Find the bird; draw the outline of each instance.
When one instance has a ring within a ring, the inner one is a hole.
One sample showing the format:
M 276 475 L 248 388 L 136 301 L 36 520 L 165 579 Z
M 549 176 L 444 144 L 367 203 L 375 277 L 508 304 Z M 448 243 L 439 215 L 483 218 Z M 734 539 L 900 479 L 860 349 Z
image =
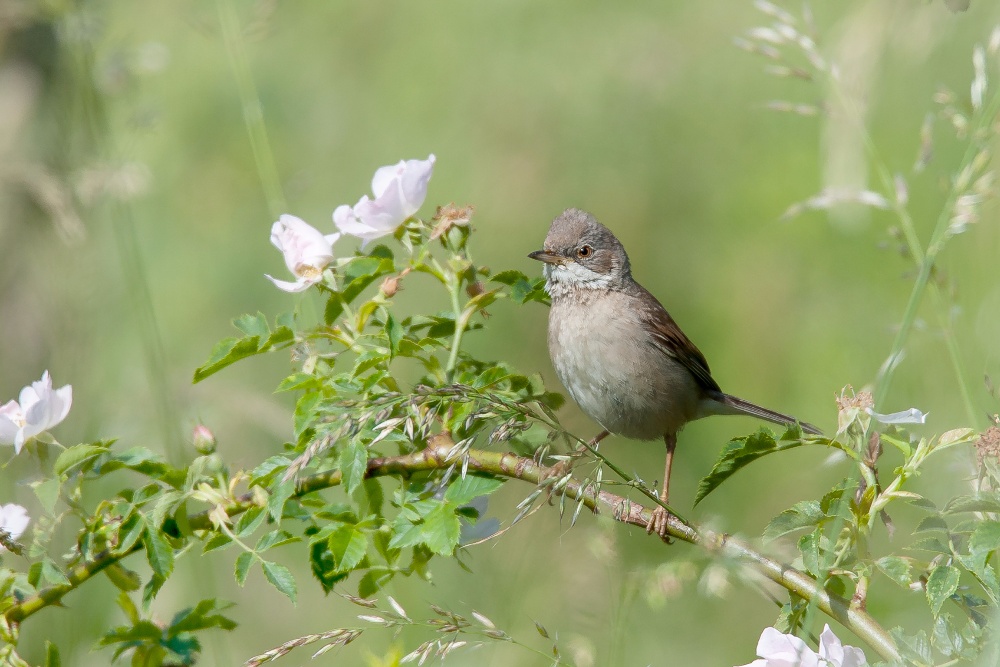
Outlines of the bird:
M 610 434 L 647 441 L 663 438 L 667 450 L 660 499 L 665 506 L 669 499 L 669 482 L 678 432 L 686 423 L 712 415 L 748 415 L 782 425 L 798 424 L 804 432 L 820 435 L 818 427 L 723 392 L 711 373 L 704 354 L 687 337 L 661 303 L 633 278 L 629 258 L 622 244 L 612 232 L 588 212 L 571 207 L 553 219 L 542 248 L 527 256 L 544 263 L 545 288 L 551 300 L 548 322 L 548 350 L 558 378 L 581 409 L 604 430 L 589 443 L 592 448 Z M 667 511 L 659 505 L 646 528 L 666 539 Z

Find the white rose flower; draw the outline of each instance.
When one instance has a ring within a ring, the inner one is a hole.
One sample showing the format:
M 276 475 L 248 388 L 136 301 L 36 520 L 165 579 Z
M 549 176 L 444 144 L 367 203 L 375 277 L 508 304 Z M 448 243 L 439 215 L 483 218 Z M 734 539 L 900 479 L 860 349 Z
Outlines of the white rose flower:
M 436 157 L 432 153 L 427 160 L 408 160 L 379 168 L 375 173 L 372 181 L 373 201 L 365 194 L 355 206 L 341 205 L 333 212 L 333 220 L 338 229 L 343 233 L 358 237 L 366 244 L 371 240 L 390 234 L 406 220 L 417 212 L 425 200 Z
M 0 506 L 0 529 L 9 534 L 11 540 L 17 540 L 24 532 L 30 522 L 30 518 L 25 508 L 13 503 Z M 0 551 L 5 551 L 4 547 L 0 546 Z
M 20 452 L 25 443 L 58 424 L 66 418 L 72 403 L 72 387 L 68 384 L 54 391 L 49 373 L 46 369 L 40 381 L 35 382 L 21 390 L 18 401 L 12 400 L 0 407 L 0 445 L 13 445 L 16 453 Z
M 283 253 L 286 265 L 296 278 L 295 282 L 282 281 L 265 274 L 278 288 L 288 292 L 300 292 L 321 280 L 324 268 L 334 259 L 333 245 L 341 234 L 325 235 L 296 216 L 284 214 L 273 224 L 271 232 L 271 243 Z
M 856 647 L 844 646 L 831 630 L 829 625 L 825 625 L 820 641 L 819 653 L 812 651 L 803 640 L 791 634 L 783 634 L 773 627 L 765 628 L 758 642 L 757 649 L 759 659 L 741 667 L 863 667 L 868 664 L 863 652 Z

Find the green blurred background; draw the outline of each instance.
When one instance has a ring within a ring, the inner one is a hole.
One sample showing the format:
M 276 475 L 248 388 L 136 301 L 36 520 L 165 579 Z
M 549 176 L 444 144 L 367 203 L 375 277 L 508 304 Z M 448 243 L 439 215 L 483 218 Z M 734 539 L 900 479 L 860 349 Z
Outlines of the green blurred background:
M 526 253 L 539 247 L 551 218 L 567 206 L 586 208 L 613 229 L 629 250 L 636 277 L 658 296 L 706 355 L 723 389 L 834 430 L 836 396 L 844 385 L 870 384 L 885 359 L 912 285 L 912 264 L 895 251 L 890 213 L 848 207 L 781 220 L 784 210 L 829 185 L 870 184 L 870 167 L 849 113 L 810 117 L 767 110 L 772 99 L 820 105 L 828 92 L 822 83 L 767 76 L 765 60 L 734 47 L 733 38 L 770 21 L 749 2 L 347 2 L 7 2 L 0 14 L 0 401 L 50 369 L 56 385 L 73 384 L 74 410 L 55 434 L 64 444 L 114 437 L 180 457 L 194 456 L 186 443 L 195 422 L 207 423 L 234 467 L 248 467 L 277 450 L 290 433 L 292 396 L 271 393 L 292 363 L 283 354 L 242 363 L 195 387 L 190 376 L 240 313 L 318 307 L 313 295 L 286 295 L 264 280 L 265 271 L 284 278 L 283 262 L 268 240 L 270 224 L 285 211 L 332 232 L 331 211 L 366 194 L 374 168 L 406 158 L 438 157 L 424 215 L 448 201 L 475 205 L 473 257 L 492 268 L 538 272 Z M 432 582 L 395 582 L 389 590 L 416 617 L 433 603 L 464 614 L 476 608 L 526 644 L 549 650 L 532 625 L 538 620 L 579 665 L 740 664 L 751 661 L 757 637 L 778 610 L 737 574 L 706 566 L 701 553 L 585 516 L 572 528 L 549 507 L 466 557 L 474 575 L 441 561 Z M 819 49 L 840 62 L 847 97 L 861 102 L 882 163 L 908 178 L 914 221 L 925 243 L 962 150 L 946 122 L 934 121 L 934 158 L 924 173 L 913 175 L 922 124 L 941 86 L 967 100 L 973 44 L 987 40 L 1000 6 L 974 0 L 968 12 L 952 13 L 941 1 L 879 0 L 813 6 Z M 981 379 L 1000 376 L 1000 239 L 994 206 L 984 208 L 982 223 L 952 241 L 941 262 L 957 305 L 952 323 L 971 404 L 963 401 L 936 309 L 924 307 L 882 413 L 915 406 L 931 413 L 924 434 L 967 425 L 983 428 L 998 406 Z M 236 601 L 237 631 L 205 636 L 205 664 L 234 664 L 293 637 L 356 623 L 358 608 L 318 592 L 294 546 L 283 561 L 299 573 L 301 597 L 296 608 L 255 574 L 244 590 L 232 583 L 232 553 L 187 557 L 154 606 L 162 618 L 205 594 Z M 689 515 L 723 530 L 758 535 L 770 518 L 799 499 L 818 497 L 849 470 L 814 451 L 796 451 L 745 469 Z M 107 665 L 109 654 L 88 652 L 101 629 L 123 621 L 104 580 L 92 582 L 24 629 L 30 646 L 50 635 L 63 645 L 65 665 Z M 557 388 L 544 344 L 545 308 L 500 303 L 485 330 L 468 337 L 472 352 L 540 372 Z M 730 418 L 692 424 L 681 435 L 672 497 L 687 512 L 697 485 L 727 440 L 757 428 L 753 420 Z M 358 642 L 310 662 L 308 649 L 285 664 L 375 664 L 399 645 L 405 654 L 427 636 L 373 630 Z M 655 481 L 662 463 L 661 445 L 610 439 L 603 449 L 627 469 Z M 449 656 L 451 665 L 547 664 L 547 660 L 507 644 Z M 967 483 L 970 456 L 958 451 L 920 484 L 932 498 Z M 906 593 L 884 587 L 872 593 L 871 611 L 887 625 L 914 622 Z M 28 465 L 16 460 L 0 474 L 0 502 L 18 501 L 35 511 Z M 257 98 L 274 165 L 256 161 L 244 118 L 253 120 Z M 510 483 L 491 500 L 491 513 L 508 522 L 528 488 Z M 584 436 L 596 429 L 574 406 L 566 405 L 564 423 Z M 413 281 L 402 294 L 415 307 L 438 308 L 421 302 L 421 282 Z

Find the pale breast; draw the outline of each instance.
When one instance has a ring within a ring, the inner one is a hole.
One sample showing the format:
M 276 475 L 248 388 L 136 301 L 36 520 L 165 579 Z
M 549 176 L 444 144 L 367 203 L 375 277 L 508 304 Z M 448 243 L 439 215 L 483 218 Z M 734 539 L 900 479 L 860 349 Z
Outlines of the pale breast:
M 603 290 L 579 290 L 576 294 L 553 299 L 549 320 L 549 350 L 557 375 L 572 397 L 586 414 L 612 433 L 638 439 L 654 439 L 676 431 L 686 422 L 696 418 L 701 392 L 694 378 L 685 367 L 656 347 L 644 332 L 630 305 L 631 297 L 622 293 Z

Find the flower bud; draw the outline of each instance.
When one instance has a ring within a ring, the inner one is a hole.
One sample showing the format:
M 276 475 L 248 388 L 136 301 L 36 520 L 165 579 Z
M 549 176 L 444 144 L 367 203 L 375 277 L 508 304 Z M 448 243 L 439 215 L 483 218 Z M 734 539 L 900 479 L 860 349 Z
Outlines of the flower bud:
M 217 443 L 215 436 L 204 424 L 197 424 L 192 431 L 192 442 L 195 448 L 200 454 L 207 455 L 215 452 Z
M 388 276 L 382 283 L 380 287 L 381 292 L 387 297 L 391 298 L 397 293 L 400 287 L 401 276 Z

